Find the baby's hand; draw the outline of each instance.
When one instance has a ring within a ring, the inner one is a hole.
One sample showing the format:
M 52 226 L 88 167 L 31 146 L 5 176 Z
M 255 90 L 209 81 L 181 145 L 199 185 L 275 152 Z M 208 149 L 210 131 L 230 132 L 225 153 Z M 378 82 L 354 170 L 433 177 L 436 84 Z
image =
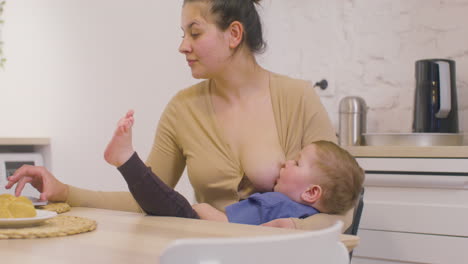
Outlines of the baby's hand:
M 126 115 L 119 120 L 116 130 L 113 137 L 109 143 L 104 153 L 104 159 L 110 164 L 119 167 L 125 163 L 133 154 L 134 152 L 132 144 L 132 127 L 134 123 L 134 110 L 129 110 Z
M 279 228 L 283 228 L 296 229 L 295 225 L 292 219 L 290 218 L 279 218 L 281 219 L 276 219 L 266 223 L 262 224 L 261 226 L 275 227 Z

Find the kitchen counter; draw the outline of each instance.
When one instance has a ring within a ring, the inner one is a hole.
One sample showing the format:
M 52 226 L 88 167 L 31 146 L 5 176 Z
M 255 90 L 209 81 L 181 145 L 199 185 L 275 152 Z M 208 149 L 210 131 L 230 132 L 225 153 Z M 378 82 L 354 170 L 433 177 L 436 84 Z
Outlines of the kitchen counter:
M 410 158 L 414 157 L 423 158 L 468 158 L 468 146 L 432 146 L 428 147 L 408 146 L 345 146 L 344 148 L 351 153 L 354 157 L 400 157 L 398 158 L 406 157 Z

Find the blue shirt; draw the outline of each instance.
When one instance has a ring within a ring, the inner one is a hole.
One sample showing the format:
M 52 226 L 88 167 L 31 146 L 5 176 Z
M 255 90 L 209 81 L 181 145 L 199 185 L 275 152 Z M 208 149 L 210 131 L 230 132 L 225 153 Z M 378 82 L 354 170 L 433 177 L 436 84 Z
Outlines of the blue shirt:
M 269 192 L 265 193 L 257 193 L 253 194 L 246 199 L 228 206 L 225 209 L 229 222 L 245 224 L 258 225 L 280 218 L 305 218 L 314 214 L 319 213 L 319 211 L 312 207 L 295 202 L 285 195 L 278 192 Z

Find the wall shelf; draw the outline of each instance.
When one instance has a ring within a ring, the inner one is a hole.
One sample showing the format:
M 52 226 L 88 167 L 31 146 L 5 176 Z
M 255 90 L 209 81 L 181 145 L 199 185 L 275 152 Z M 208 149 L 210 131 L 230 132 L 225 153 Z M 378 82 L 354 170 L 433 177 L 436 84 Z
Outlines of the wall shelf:
M 8 138 L 1 138 L 0 136 L 0 145 L 7 146 L 13 146 L 11 145 L 20 146 L 42 146 L 49 145 L 50 143 L 50 138 L 12 138 L 14 137 Z

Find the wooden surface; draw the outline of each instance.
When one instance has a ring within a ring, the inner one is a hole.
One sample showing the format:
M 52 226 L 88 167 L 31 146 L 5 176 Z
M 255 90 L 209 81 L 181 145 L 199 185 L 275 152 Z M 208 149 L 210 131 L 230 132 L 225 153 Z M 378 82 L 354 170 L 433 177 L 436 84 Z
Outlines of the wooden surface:
M 409 157 L 432 158 L 464 158 L 468 157 L 468 146 L 435 146 L 427 147 L 405 146 L 345 146 L 344 148 L 350 152 L 353 156 L 358 157 Z
M 0 240 L 1 263 L 32 263 L 36 264 L 45 263 L 49 264 L 62 263 L 158 263 L 159 256 L 163 249 L 172 241 L 179 238 L 196 237 L 232 237 L 268 235 L 294 233 L 304 231 L 225 223 L 170 217 L 157 217 L 145 216 L 135 213 L 89 208 L 73 208 L 70 212 L 63 214 L 85 217 L 98 221 L 97 230 L 87 233 L 57 238 Z M 350 250 L 359 243 L 359 238 L 354 236 L 342 235 L 341 239 Z

